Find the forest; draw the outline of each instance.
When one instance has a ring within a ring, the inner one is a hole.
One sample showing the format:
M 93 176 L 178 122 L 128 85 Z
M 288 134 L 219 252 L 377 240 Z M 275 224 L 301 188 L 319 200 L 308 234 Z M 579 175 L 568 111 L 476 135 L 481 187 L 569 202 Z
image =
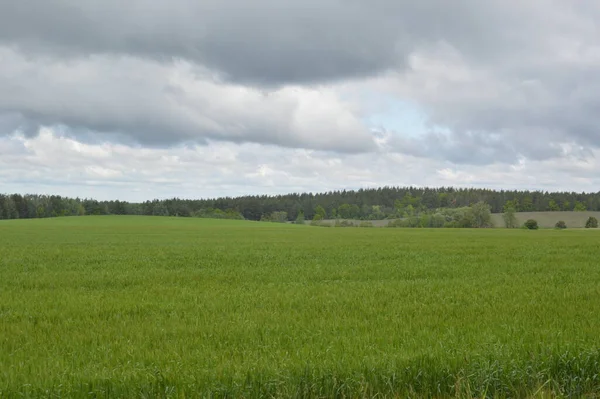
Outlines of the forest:
M 206 199 L 156 199 L 138 203 L 115 200 L 111 201 L 100 201 L 92 199 L 69 198 L 56 195 L 18 194 L 0 194 L 0 219 L 19 219 L 90 215 L 143 215 L 243 219 L 251 220 L 292 221 L 300 217 L 310 220 L 317 219 L 345 219 L 380 220 L 431 213 L 440 209 L 463 208 L 482 201 L 488 204 L 492 213 L 501 213 L 507 205 L 519 212 L 548 211 L 600 211 L 600 192 L 592 193 L 492 190 L 488 189 L 443 187 L 439 188 L 393 187 L 384 187 L 375 189 L 333 191 L 322 193 L 295 193 L 283 195 L 272 195 L 229 197 Z

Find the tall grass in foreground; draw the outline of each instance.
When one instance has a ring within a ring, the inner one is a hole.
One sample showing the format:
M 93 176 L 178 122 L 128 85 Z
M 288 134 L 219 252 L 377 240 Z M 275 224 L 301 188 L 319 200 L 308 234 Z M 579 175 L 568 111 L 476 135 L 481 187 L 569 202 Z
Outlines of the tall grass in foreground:
M 372 397 L 509 397 L 592 396 L 600 393 L 600 269 L 597 264 L 600 233 L 585 231 L 332 229 L 233 221 L 131 217 L 87 217 L 46 220 L 7 221 L 0 224 L 0 397 Z

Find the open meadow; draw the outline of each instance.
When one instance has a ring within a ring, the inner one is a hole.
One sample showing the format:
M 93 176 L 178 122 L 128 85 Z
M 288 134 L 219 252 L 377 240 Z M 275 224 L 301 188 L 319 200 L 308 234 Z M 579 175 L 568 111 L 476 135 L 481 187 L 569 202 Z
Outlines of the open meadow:
M 600 394 L 600 232 L 580 230 L 434 229 L 364 229 L 326 228 L 257 222 L 157 217 L 103 216 L 0 221 L 0 397 L 366 397 L 370 396 L 457 397 L 593 396 Z

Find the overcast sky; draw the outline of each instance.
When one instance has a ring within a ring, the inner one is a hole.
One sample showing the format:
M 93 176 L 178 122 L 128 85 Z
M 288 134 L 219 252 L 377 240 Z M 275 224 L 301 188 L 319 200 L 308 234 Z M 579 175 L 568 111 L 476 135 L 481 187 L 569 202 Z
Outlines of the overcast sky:
M 449 186 L 589 191 L 600 191 L 600 3 L 595 0 L 419 0 L 253 0 L 0 0 L 0 192 L 41 193 L 135 201 L 176 196 L 189 198 L 366 188 L 386 185 Z

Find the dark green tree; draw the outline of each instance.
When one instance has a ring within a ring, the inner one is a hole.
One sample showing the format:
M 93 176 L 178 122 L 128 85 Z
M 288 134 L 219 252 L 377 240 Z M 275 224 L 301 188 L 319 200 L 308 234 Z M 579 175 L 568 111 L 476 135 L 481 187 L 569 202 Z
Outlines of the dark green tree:
M 524 223 L 524 227 L 530 230 L 537 230 L 539 227 L 538 223 L 536 220 L 532 219 L 529 219 Z
M 585 227 L 588 228 L 598 228 L 598 221 L 596 217 L 590 216 L 586 222 Z

